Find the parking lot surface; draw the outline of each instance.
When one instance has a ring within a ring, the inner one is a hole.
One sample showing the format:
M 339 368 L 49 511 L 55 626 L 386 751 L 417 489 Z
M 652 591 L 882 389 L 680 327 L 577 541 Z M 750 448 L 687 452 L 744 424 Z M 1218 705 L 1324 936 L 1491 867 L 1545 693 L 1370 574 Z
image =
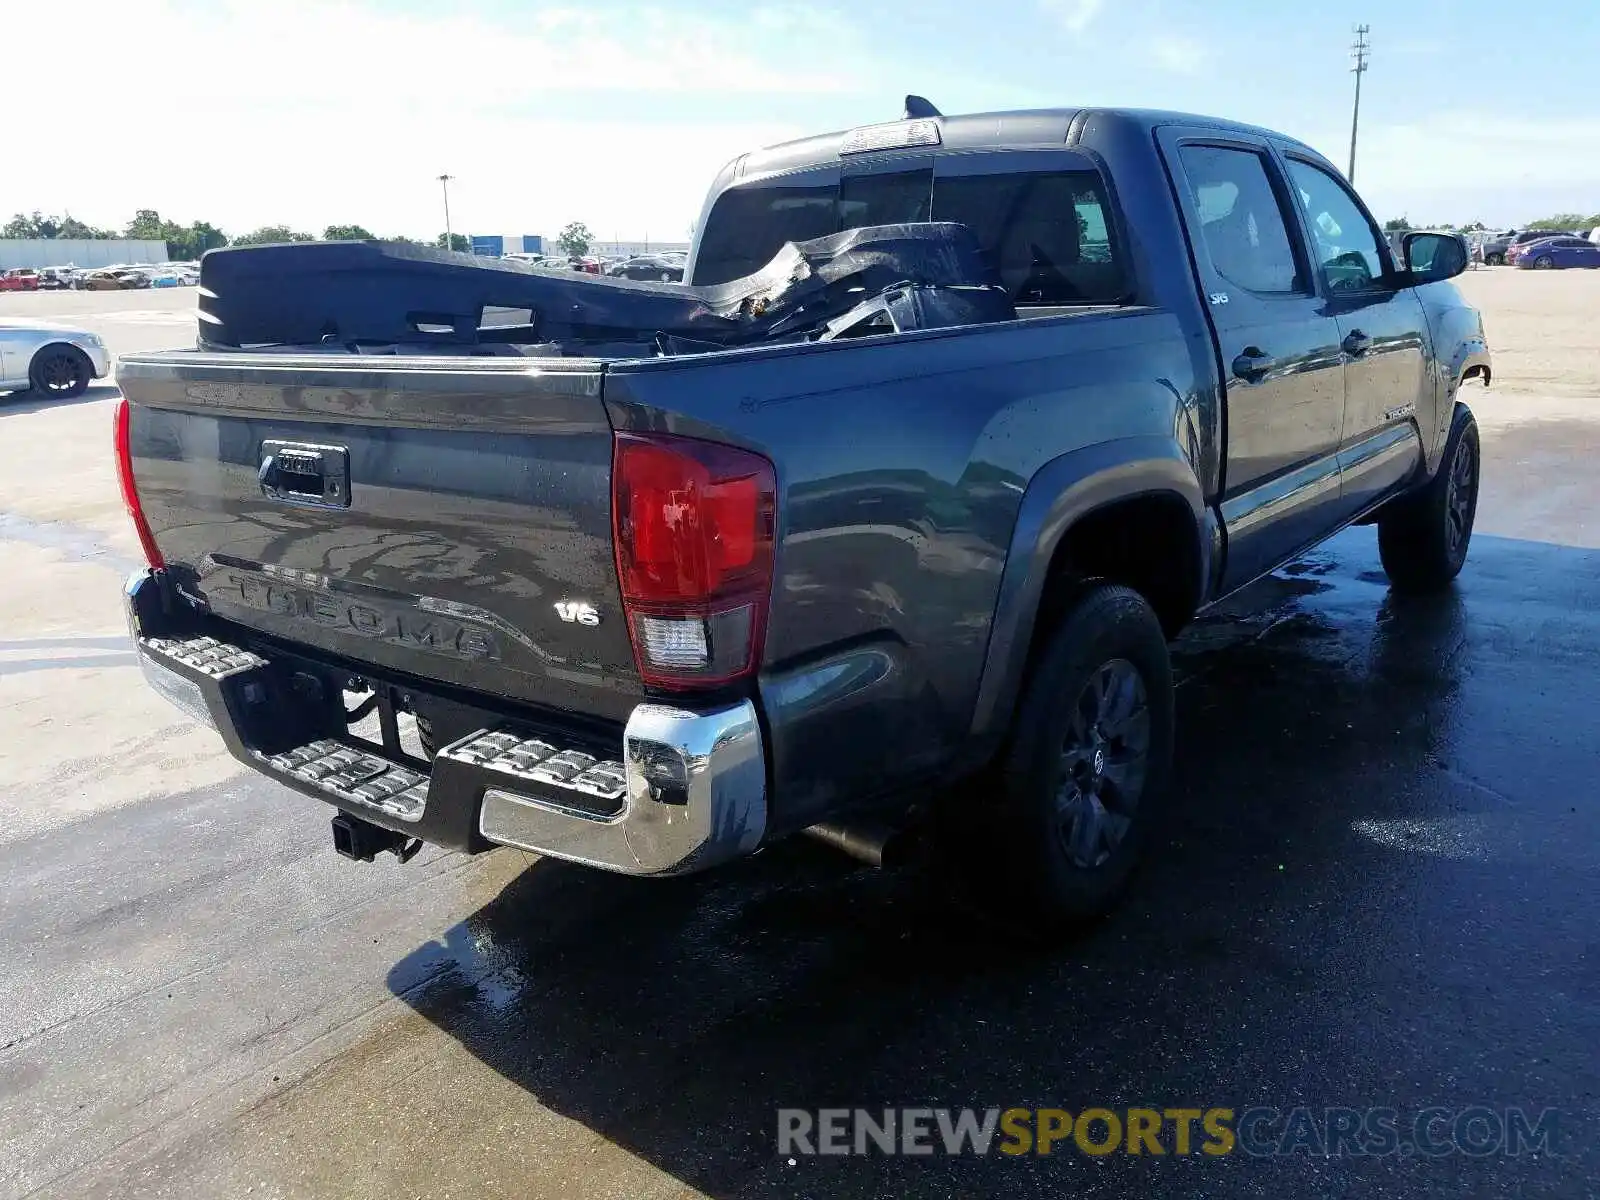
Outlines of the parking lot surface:
M 0 1196 L 668 1197 L 673 1196 L 1591 1196 L 1600 1195 L 1600 790 L 1600 322 L 1600 273 L 1481 271 L 1460 282 L 1487 315 L 1496 387 L 1466 392 L 1483 428 L 1483 492 L 1471 557 L 1450 595 L 1405 603 L 1386 590 L 1371 529 L 1354 529 L 1201 620 L 1181 641 L 1176 825 L 1122 909 L 1068 947 L 1023 953 L 997 931 L 953 920 L 917 872 L 872 873 L 805 847 L 784 847 L 706 877 L 657 882 L 622 879 L 507 851 L 355 866 L 333 855 L 324 807 L 236 769 L 216 740 L 149 693 L 125 645 L 118 589 L 138 550 L 120 510 L 110 452 L 111 385 L 64 404 L 0 397 L 0 962 Z M 1554 1152 L 1517 1156 L 1091 1156 L 795 1158 L 776 1153 L 777 1109 L 837 1107 L 1467 1107 L 1558 1111 Z M 194 291 L 3 296 L 0 313 L 74 320 L 101 333 L 115 354 L 192 342 Z

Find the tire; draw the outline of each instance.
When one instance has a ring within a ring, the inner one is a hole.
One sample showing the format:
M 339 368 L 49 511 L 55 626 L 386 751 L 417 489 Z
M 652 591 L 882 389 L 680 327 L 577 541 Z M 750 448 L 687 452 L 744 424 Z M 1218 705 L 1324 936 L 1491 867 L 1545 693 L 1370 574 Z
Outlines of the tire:
M 1535 259 L 1533 265 L 1535 269 L 1548 270 L 1554 266 L 1553 259 L 1548 255 L 1541 255 Z
M 1056 625 L 1036 662 L 1020 703 L 1010 743 L 995 774 L 998 797 L 969 799 L 967 816 L 984 822 L 978 846 L 986 842 L 984 901 L 1002 899 L 1014 931 L 1033 939 L 1067 932 L 1102 915 L 1123 892 L 1160 818 L 1173 747 L 1174 725 L 1172 677 L 1166 637 L 1152 607 L 1131 588 L 1089 583 Z
M 671 274 L 667 272 L 662 272 L 658 280 L 663 283 L 673 282 Z
M 56 399 L 65 399 L 80 396 L 86 391 L 92 378 L 92 368 L 87 356 L 74 347 L 62 345 L 49 345 L 36 353 L 30 366 L 29 377 L 33 390 L 41 395 Z
M 1505 264 L 1505 255 L 1502 253 L 1494 253 L 1487 256 L 1485 262 L 1489 265 L 1499 266 Z
M 1378 517 L 1378 540 L 1381 562 L 1394 590 L 1404 593 L 1420 594 L 1441 591 L 1460 573 L 1468 552 L 1478 498 L 1481 462 L 1479 433 L 1473 415 L 1466 405 L 1456 404 L 1450 432 L 1438 472 L 1424 489 Z

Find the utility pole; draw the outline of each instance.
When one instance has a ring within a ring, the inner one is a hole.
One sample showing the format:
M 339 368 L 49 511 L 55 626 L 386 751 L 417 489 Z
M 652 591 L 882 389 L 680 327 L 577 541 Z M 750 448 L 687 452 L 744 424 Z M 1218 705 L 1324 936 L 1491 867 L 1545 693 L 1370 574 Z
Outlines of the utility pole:
M 1351 70 L 1355 75 L 1355 95 L 1352 122 L 1349 163 L 1347 178 L 1353 185 L 1355 178 L 1356 150 L 1362 75 L 1367 71 L 1370 45 L 1366 38 L 1370 30 L 1370 25 L 1362 24 L 1355 27 L 1356 40 L 1350 48 L 1354 65 Z
M 454 250 L 448 196 L 448 183 L 455 178 L 448 174 L 442 174 L 437 177 L 442 186 L 445 224 L 446 228 L 446 249 Z

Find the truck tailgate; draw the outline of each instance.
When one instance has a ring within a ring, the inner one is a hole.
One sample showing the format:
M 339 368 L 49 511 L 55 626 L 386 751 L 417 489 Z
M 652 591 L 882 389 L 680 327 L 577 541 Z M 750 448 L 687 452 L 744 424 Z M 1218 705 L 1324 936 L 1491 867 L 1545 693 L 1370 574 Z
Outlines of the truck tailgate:
M 610 526 L 612 433 L 601 398 L 602 369 L 598 361 L 518 358 L 416 358 L 196 352 L 124 357 L 118 377 L 130 405 L 129 434 L 134 475 L 148 522 L 176 585 L 220 617 L 277 637 L 433 681 L 603 718 L 624 719 L 642 692 L 619 600 Z

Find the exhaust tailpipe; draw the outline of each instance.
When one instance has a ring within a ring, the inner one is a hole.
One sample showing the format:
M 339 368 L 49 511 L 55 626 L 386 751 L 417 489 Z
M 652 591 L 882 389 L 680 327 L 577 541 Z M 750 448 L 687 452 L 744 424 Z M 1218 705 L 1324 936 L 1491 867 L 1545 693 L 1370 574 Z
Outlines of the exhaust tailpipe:
M 847 824 L 826 823 L 810 826 L 803 830 L 804 834 L 875 868 L 894 868 L 906 861 L 910 839 L 905 829 L 880 822 L 861 821 Z

